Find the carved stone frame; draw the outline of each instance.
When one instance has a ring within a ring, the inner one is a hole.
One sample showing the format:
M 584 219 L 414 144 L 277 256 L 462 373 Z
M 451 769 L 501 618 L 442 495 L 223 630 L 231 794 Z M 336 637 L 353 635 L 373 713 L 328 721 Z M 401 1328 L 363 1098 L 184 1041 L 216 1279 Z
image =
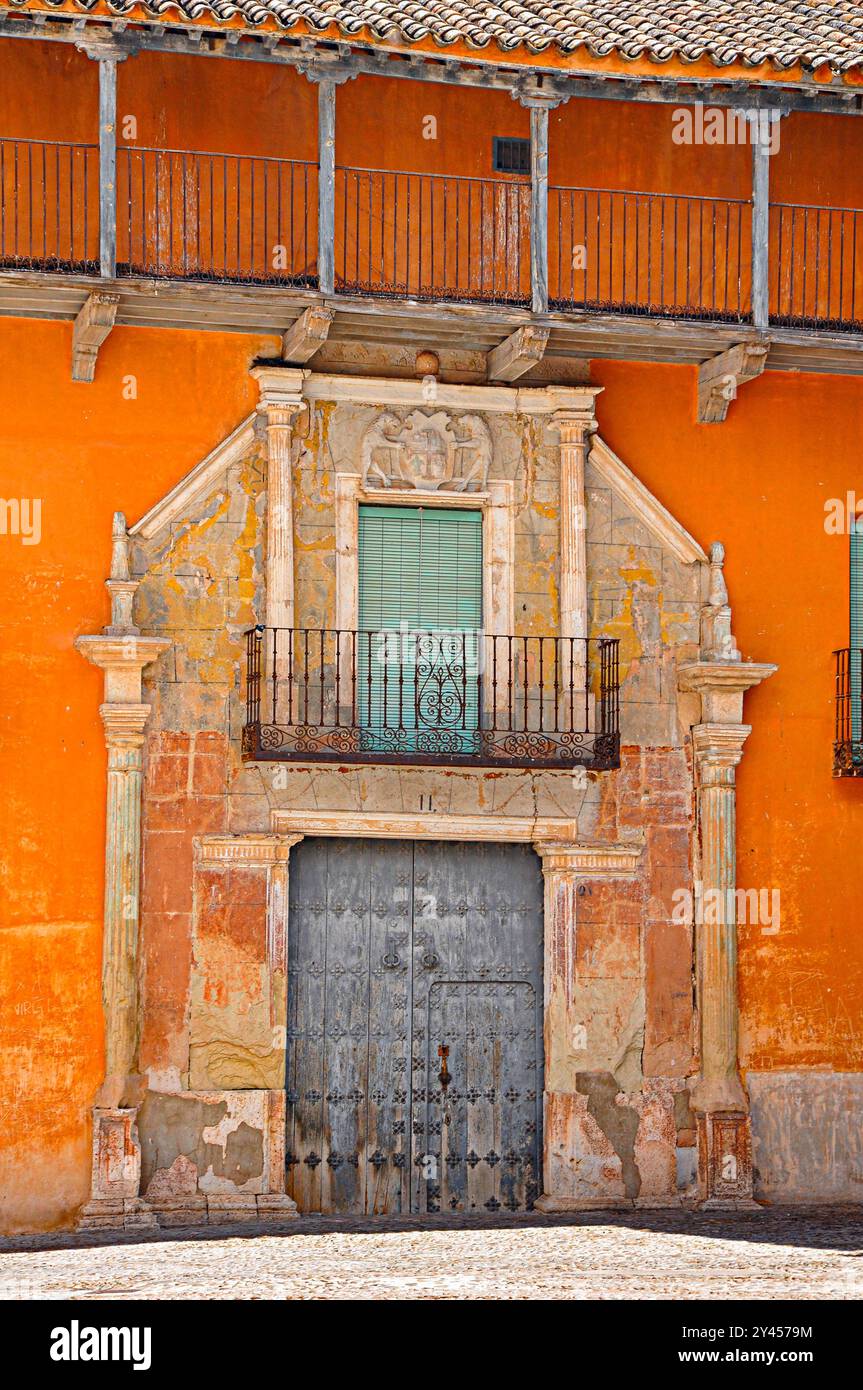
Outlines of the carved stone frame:
M 258 864 L 278 873 L 278 903 L 270 897 L 267 927 L 270 952 L 287 968 L 289 935 L 288 882 L 290 849 L 306 836 L 474 841 L 532 845 L 540 858 L 545 885 L 543 915 L 544 995 L 546 1015 L 559 977 L 564 988 L 572 991 L 571 944 L 574 940 L 578 878 L 626 878 L 636 873 L 644 846 L 641 838 L 623 843 L 579 843 L 577 822 L 563 817 L 386 813 L 275 809 L 271 813 L 271 834 L 208 835 L 195 842 L 198 862 Z M 552 1211 L 569 1210 L 566 1196 L 557 1193 L 559 1165 L 548 1143 L 562 1098 L 547 1090 L 554 1058 L 546 1036 L 546 1072 L 543 1082 L 545 1116 L 543 1164 L 544 1191 L 538 1209 Z M 275 1145 L 278 1136 L 270 1135 L 270 1143 Z
M 483 628 L 489 635 L 504 635 L 514 632 L 515 599 L 514 594 L 515 543 L 514 528 L 515 481 L 490 479 L 486 491 L 470 493 L 449 491 L 421 492 L 415 489 L 376 489 L 364 487 L 360 474 L 339 473 L 335 485 L 336 628 L 353 631 L 358 627 L 359 595 L 358 534 L 360 504 L 469 509 L 482 511 L 483 572 Z

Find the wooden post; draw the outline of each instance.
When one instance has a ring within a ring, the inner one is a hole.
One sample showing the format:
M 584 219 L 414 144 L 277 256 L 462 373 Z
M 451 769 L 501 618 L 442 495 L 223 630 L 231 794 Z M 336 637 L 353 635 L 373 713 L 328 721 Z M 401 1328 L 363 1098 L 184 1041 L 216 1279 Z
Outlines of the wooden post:
M 324 295 L 334 293 L 335 268 L 334 253 L 335 231 L 335 102 L 336 84 L 333 78 L 320 78 L 318 82 L 318 153 L 319 165 L 318 188 L 318 267 L 319 289 Z
M 752 312 L 754 327 L 763 329 L 769 325 L 769 173 L 770 143 L 763 139 L 758 112 L 751 118 L 754 137 L 752 148 L 753 160 L 752 262 Z
M 111 280 L 116 277 L 116 128 L 117 56 L 113 53 L 107 56 L 99 53 L 99 157 L 100 179 L 100 276 Z
M 548 309 L 548 104 L 530 103 L 531 152 L 531 278 L 532 312 L 545 313 Z

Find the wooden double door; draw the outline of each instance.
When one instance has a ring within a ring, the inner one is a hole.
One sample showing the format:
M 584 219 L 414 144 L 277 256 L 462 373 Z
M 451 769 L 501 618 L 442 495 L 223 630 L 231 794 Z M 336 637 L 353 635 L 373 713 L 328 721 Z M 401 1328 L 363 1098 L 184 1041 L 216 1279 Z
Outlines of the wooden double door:
M 466 1211 L 487 1212 L 527 1210 L 541 1189 L 543 894 L 539 860 L 529 847 L 518 845 L 308 838 L 293 849 L 290 871 L 286 1185 L 301 1211 L 355 1213 Z

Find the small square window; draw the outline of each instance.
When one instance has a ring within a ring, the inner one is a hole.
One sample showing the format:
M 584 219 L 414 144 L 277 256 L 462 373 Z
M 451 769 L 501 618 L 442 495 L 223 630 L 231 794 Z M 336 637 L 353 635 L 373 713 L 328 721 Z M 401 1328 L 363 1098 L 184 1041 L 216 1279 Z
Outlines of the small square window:
M 530 174 L 531 162 L 531 148 L 529 139 L 505 137 L 493 137 L 493 171 L 514 174 Z

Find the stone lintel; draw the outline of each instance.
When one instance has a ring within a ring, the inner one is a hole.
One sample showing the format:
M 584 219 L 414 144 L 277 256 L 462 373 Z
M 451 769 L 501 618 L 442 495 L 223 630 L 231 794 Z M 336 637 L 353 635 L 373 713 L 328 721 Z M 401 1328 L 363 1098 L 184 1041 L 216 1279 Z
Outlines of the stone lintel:
M 274 809 L 271 813 L 271 827 L 276 834 L 319 835 L 337 837 L 424 839 L 531 843 L 541 841 L 570 846 L 578 840 L 577 822 L 563 817 L 522 817 L 499 815 L 461 815 L 438 813 L 380 813 L 376 812 Z

